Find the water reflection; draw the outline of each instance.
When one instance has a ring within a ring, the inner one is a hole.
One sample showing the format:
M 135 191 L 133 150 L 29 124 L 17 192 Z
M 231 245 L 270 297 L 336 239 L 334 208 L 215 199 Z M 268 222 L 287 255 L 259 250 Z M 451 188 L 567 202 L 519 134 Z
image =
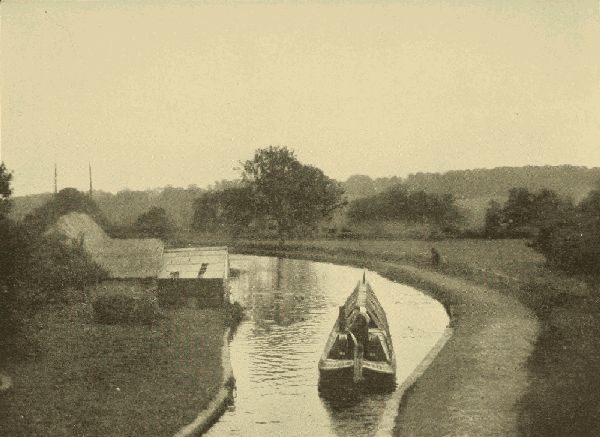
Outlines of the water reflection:
M 241 273 L 231 281 L 232 297 L 246 307 L 249 317 L 240 325 L 230 346 L 233 370 L 237 383 L 236 402 L 211 429 L 208 435 L 284 435 L 288 436 L 311 435 L 328 436 L 373 435 L 382 427 L 387 415 L 396 415 L 398 398 L 395 393 L 320 397 L 317 388 L 318 376 L 317 363 L 328 335 L 337 315 L 337 308 L 345 299 L 363 273 L 353 268 L 313 262 L 262 257 L 231 256 L 231 265 Z M 447 318 L 441 305 L 413 289 L 386 280 L 373 273 L 367 273 L 368 278 L 387 313 L 397 358 L 398 383 L 402 382 L 433 346 L 446 326 Z

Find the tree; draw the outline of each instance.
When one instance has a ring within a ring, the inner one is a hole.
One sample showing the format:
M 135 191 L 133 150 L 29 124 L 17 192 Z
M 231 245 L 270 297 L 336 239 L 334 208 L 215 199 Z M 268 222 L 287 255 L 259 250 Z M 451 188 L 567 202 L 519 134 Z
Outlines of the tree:
M 86 214 L 90 216 L 99 224 L 106 229 L 107 222 L 96 203 L 87 195 L 74 188 L 65 188 L 61 190 L 47 202 L 33 211 L 25 217 L 25 224 L 29 231 L 34 233 L 41 234 L 51 225 L 57 221 L 63 215 L 73 212 L 77 212 Z
M 343 185 L 347 199 L 350 201 L 357 199 L 368 197 L 376 194 L 375 186 L 373 180 L 369 176 L 363 175 L 351 175 L 346 181 Z
M 194 202 L 193 228 L 197 230 L 207 232 L 207 231 L 224 230 L 231 231 L 234 235 L 238 235 L 241 230 L 248 226 L 255 216 L 254 209 L 253 193 L 250 186 L 246 185 L 240 185 L 236 187 L 225 188 L 221 191 L 213 191 L 205 193 Z
M 295 156 L 294 152 L 286 147 L 277 147 L 271 146 L 256 151 L 253 159 L 243 163 L 243 180 L 249 184 L 255 204 L 257 214 L 264 219 L 270 219 L 275 222 L 280 244 L 295 231 L 314 227 L 319 220 L 330 217 L 334 210 L 343 205 L 342 197 L 343 191 L 338 183 L 326 176 L 320 169 L 300 163 Z
M 540 228 L 554 226 L 560 223 L 564 218 L 569 216 L 574 209 L 573 202 L 569 199 L 562 198 L 554 191 L 546 189 L 542 189 L 541 191 L 533 195 L 533 203 L 532 224 Z
M 0 163 L 0 365 L 2 365 L 2 358 L 8 355 L 8 347 L 18 328 L 17 301 L 17 290 L 16 285 L 18 275 L 23 273 L 21 266 L 23 261 L 28 255 L 29 245 L 21 226 L 9 219 L 8 215 L 11 206 L 10 199 L 12 192 L 11 185 L 12 175 L 6 168 L 4 163 Z
M 146 237 L 164 238 L 172 231 L 172 224 L 165 210 L 159 207 L 153 207 L 146 212 L 141 214 L 136 221 L 135 228 L 139 233 Z
M 12 191 L 10 184 L 12 178 L 12 174 L 6 168 L 4 163 L 0 161 L 0 217 L 6 217 L 9 211 L 10 207 L 10 198 Z
M 403 184 L 397 184 L 384 191 L 369 197 L 354 200 L 350 205 L 348 212 L 348 218 L 353 222 L 372 222 L 388 220 L 415 223 L 432 223 L 450 229 L 460 223 L 463 219 L 461 212 L 455 202 L 454 196 L 450 194 L 431 194 L 422 190 L 410 191 Z
M 14 250 L 13 225 L 7 216 L 10 209 L 10 198 L 12 191 L 10 184 L 13 175 L 7 170 L 3 161 L 0 165 L 0 247 L 3 247 L 0 251 L 0 288 L 5 287 L 11 276 L 14 269 Z
M 219 222 L 219 193 L 210 191 L 205 193 L 204 193 L 194 201 L 193 210 L 192 228 L 198 231 L 206 232 L 214 230 Z
M 18 225 L 8 218 L 11 206 L 10 196 L 12 195 L 12 190 L 11 186 L 12 174 L 6 168 L 4 163 L 0 163 L 0 295 L 2 295 L 3 291 L 13 283 L 17 265 L 20 258 L 20 247 L 25 246 L 24 234 Z
M 531 245 L 546 257 L 548 264 L 570 273 L 578 273 L 598 275 L 600 271 L 600 191 L 593 190 L 575 208 L 569 203 L 563 204 L 560 208 L 556 208 L 551 219 L 546 222 Z
M 507 222 L 508 228 L 513 229 L 523 226 L 530 225 L 535 216 L 534 195 L 525 188 L 513 188 L 509 190 L 509 197 L 504 207 L 504 214 Z
M 502 227 L 504 223 L 504 215 L 502 207 L 500 203 L 494 200 L 491 200 L 485 214 L 484 235 L 490 238 L 496 238 L 501 236 L 502 231 Z

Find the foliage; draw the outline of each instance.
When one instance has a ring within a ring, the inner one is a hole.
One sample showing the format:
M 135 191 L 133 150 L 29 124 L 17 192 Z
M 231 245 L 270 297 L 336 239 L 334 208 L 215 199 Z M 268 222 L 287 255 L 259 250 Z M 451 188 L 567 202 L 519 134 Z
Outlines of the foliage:
M 165 210 L 176 228 L 190 229 L 193 215 L 193 201 L 207 191 L 194 185 L 185 188 L 168 186 L 160 188 L 144 190 L 134 190 L 124 189 L 115 194 L 101 191 L 94 191 L 93 196 L 94 201 L 102 212 L 107 222 L 111 223 L 111 229 L 104 229 L 110 232 L 125 233 L 130 236 L 134 231 L 133 227 L 139 216 L 153 207 L 159 207 Z M 17 197 L 13 199 L 14 207 L 11 212 L 11 216 L 16 220 L 22 220 L 40 206 L 53 198 L 53 194 L 44 193 L 33 195 Z M 224 186 L 226 182 L 216 182 L 216 186 Z
M 2 162 L 0 162 L 0 217 L 6 217 L 10 209 L 11 203 L 10 198 L 12 191 L 10 184 L 12 178 L 12 174 L 6 168 L 5 164 Z
M 536 191 L 545 187 L 563 196 L 578 198 L 583 196 L 594 187 L 595 181 L 600 180 L 600 168 L 590 168 L 564 165 L 558 166 L 501 167 L 490 169 L 455 170 L 444 173 L 416 173 L 402 179 L 397 177 L 371 179 L 368 175 L 353 175 L 342 184 L 349 201 L 380 193 L 402 182 L 411 191 L 422 191 L 439 194 L 450 193 L 457 197 L 470 199 L 477 198 L 500 198 L 505 196 L 509 189 L 522 186 L 531 191 Z
M 484 232 L 488 238 L 507 238 L 529 237 L 537 235 L 541 230 L 558 225 L 575 210 L 571 200 L 562 198 L 555 192 L 544 188 L 538 192 L 531 192 L 525 188 L 521 187 L 509 189 L 509 197 L 503 207 L 497 201 L 491 201 L 486 213 Z
M 73 189 L 62 190 L 57 196 L 37 210 L 23 223 L 16 223 L 8 219 L 5 214 L 10 206 L 8 202 L 11 193 L 10 184 L 11 176 L 1 164 L 0 169 L 0 185 L 2 209 L 0 216 L 0 348 L 4 354 L 8 352 L 7 347 L 13 340 L 18 330 L 20 319 L 34 312 L 41 306 L 52 303 L 62 303 L 70 299 L 69 290 L 75 289 L 80 290 L 88 284 L 96 282 L 104 278 L 106 274 L 90 257 L 83 248 L 83 242 L 73 242 L 54 236 L 44 235 L 43 232 L 49 224 L 58 219 L 62 213 L 76 210 L 99 213 L 97 209 L 89 199 Z
M 135 226 L 136 231 L 143 237 L 164 238 L 172 231 L 173 225 L 165 210 L 159 207 L 152 207 L 146 212 L 140 215 L 137 220 Z
M 394 220 L 415 223 L 435 223 L 447 226 L 457 224 L 461 219 L 461 214 L 453 196 L 449 194 L 429 194 L 422 191 L 409 191 L 404 185 L 398 185 L 378 194 L 367 198 L 354 200 L 350 205 L 348 213 L 349 219 L 356 223 L 368 221 Z
M 60 191 L 45 203 L 26 216 L 24 222 L 27 227 L 31 232 L 39 234 L 43 233 L 49 226 L 53 224 L 62 216 L 71 212 L 77 212 L 84 213 L 92 217 L 97 223 L 106 228 L 107 222 L 94 200 L 87 195 L 73 188 L 65 188 Z
M 549 220 L 542 228 L 533 242 L 532 246 L 545 255 L 547 261 L 550 265 L 571 273 L 589 274 L 596 275 L 600 274 L 600 191 L 591 191 L 579 204 L 576 209 L 564 210 L 559 219 Z
M 484 233 L 487 237 L 492 238 L 496 238 L 501 236 L 501 232 L 504 221 L 504 217 L 502 205 L 498 202 L 494 200 L 491 200 L 485 215 Z
M 21 233 L 19 227 L 6 217 L 10 208 L 10 197 L 12 193 L 10 182 L 12 178 L 12 174 L 7 171 L 4 163 L 0 163 L 0 355 L 6 355 L 5 349 L 9 340 L 15 333 L 18 326 L 15 311 L 15 300 L 16 294 L 13 286 L 18 269 L 17 256 L 19 250 Z
M 226 188 L 221 191 L 213 191 L 205 193 L 194 202 L 194 213 L 192 225 L 195 230 L 202 231 L 214 231 L 220 229 L 224 229 L 231 230 L 235 236 L 243 229 L 249 225 L 255 215 L 254 209 L 253 194 L 249 185 L 241 185 L 240 186 Z
M 589 168 L 566 165 L 556 166 L 500 167 L 489 169 L 454 170 L 442 174 L 436 173 L 418 173 L 409 175 L 403 182 L 412 190 L 422 190 L 432 193 L 451 193 L 457 196 L 498 198 L 514 187 L 524 187 L 530 191 L 538 191 L 545 188 L 555 192 L 564 197 L 578 197 L 584 195 L 593 187 L 594 183 L 600 176 L 600 168 Z
M 34 310 L 40 306 L 52 303 L 65 303 L 68 299 L 68 289 L 83 290 L 85 286 L 99 282 L 107 277 L 107 273 L 91 259 L 90 255 L 85 251 L 82 241 L 72 241 L 56 235 L 48 235 L 38 239 L 33 244 L 26 259 L 21 267 L 21 275 L 17 282 L 20 292 L 18 298 L 22 309 Z
M 292 150 L 285 147 L 270 146 L 256 151 L 254 158 L 243 163 L 243 180 L 247 182 L 251 188 L 257 216 L 264 220 L 274 220 L 280 241 L 296 231 L 310 229 L 314 227 L 319 220 L 330 217 L 334 210 L 343 205 L 342 196 L 343 192 L 339 184 L 328 177 L 318 168 L 300 163 Z
M 159 319 L 160 312 L 156 298 L 145 294 L 128 293 L 120 291 L 121 292 L 106 292 L 95 297 L 92 303 L 94 318 L 97 323 L 106 324 L 151 324 Z

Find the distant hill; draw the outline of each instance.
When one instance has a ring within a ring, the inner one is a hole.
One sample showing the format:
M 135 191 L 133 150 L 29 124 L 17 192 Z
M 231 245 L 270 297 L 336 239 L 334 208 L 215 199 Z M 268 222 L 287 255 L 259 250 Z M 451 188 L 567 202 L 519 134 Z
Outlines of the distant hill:
M 442 173 L 422 173 L 412 174 L 405 178 L 394 177 L 373 179 L 363 175 L 354 175 L 343 183 L 348 200 L 366 197 L 380 192 L 395 184 L 401 183 L 412 190 L 422 190 L 429 193 L 449 193 L 455 196 L 459 205 L 464 208 L 470 225 L 481 226 L 488 202 L 493 199 L 503 202 L 507 198 L 509 189 L 515 187 L 525 187 L 532 191 L 548 188 L 563 196 L 579 200 L 600 183 L 600 167 L 590 168 L 565 165 L 559 166 L 501 167 L 490 169 L 459 170 Z
M 492 169 L 480 169 L 451 171 L 444 173 L 420 173 L 412 174 L 405 178 L 395 176 L 375 179 L 365 175 L 354 175 L 341 183 L 349 201 L 370 196 L 381 192 L 395 185 L 402 183 L 410 189 L 440 194 L 451 193 L 456 197 L 458 203 L 465 211 L 470 226 L 478 226 L 482 224 L 488 202 L 492 199 L 502 202 L 506 200 L 509 188 L 524 187 L 535 192 L 542 188 L 548 188 L 563 196 L 572 197 L 575 201 L 579 200 L 600 183 L 600 168 L 591 168 L 565 165 L 554 166 L 501 167 Z M 113 224 L 122 225 L 132 225 L 139 215 L 147 211 L 153 206 L 162 207 L 179 227 L 190 228 L 193 214 L 193 201 L 207 190 L 193 186 L 182 188 L 168 186 L 161 189 L 138 191 L 123 190 L 115 194 L 98 191 L 94 193 L 94 199 L 107 219 Z M 51 198 L 52 194 L 45 193 L 27 196 L 14 197 L 11 216 L 19 220 Z M 222 181 L 209 188 L 218 190 L 235 182 Z M 343 218 L 337 215 L 336 222 L 343 222 Z
M 132 225 L 142 213 L 147 212 L 152 206 L 163 207 L 175 224 L 184 228 L 190 227 L 193 214 L 193 201 L 206 191 L 196 187 L 181 188 L 168 186 L 161 189 L 138 191 L 124 190 L 115 194 L 99 191 L 93 191 L 93 199 L 109 222 L 116 225 Z M 47 201 L 52 198 L 52 193 L 45 193 L 27 196 L 18 196 L 13 198 L 13 207 L 11 213 L 12 218 L 20 220 Z
M 506 196 L 509 189 L 515 187 L 524 187 L 534 191 L 544 188 L 550 189 L 564 196 L 572 197 L 576 200 L 582 197 L 600 182 L 600 167 L 590 168 L 565 165 L 557 166 L 501 167 L 490 169 L 459 170 L 442 173 L 421 173 L 411 174 L 405 178 L 393 177 L 372 179 L 368 176 L 362 175 L 354 175 L 347 179 L 343 184 L 347 197 L 351 200 L 372 195 L 398 183 L 404 183 L 409 189 L 422 190 L 432 193 L 452 193 L 458 198 L 468 199 L 484 196 L 489 198 Z

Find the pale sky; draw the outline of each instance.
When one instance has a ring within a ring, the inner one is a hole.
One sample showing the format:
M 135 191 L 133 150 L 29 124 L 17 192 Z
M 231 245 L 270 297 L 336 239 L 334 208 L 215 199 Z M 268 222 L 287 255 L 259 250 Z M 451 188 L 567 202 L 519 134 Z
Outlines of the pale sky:
M 275 144 L 292 147 L 301 161 L 320 167 L 327 175 L 342 180 L 355 173 L 375 177 L 481 167 L 566 164 L 600 166 L 600 5 L 598 0 L 431 1 L 363 2 L 127 2 L 41 2 L 6 0 L 1 3 L 2 122 L 1 129 L 1 158 L 14 173 L 15 195 L 52 191 L 54 162 L 59 167 L 59 186 L 87 187 L 87 164 L 92 162 L 95 188 L 109 191 L 195 184 L 203 187 L 217 180 L 235 178 L 237 162 L 251 157 L 255 149 Z

